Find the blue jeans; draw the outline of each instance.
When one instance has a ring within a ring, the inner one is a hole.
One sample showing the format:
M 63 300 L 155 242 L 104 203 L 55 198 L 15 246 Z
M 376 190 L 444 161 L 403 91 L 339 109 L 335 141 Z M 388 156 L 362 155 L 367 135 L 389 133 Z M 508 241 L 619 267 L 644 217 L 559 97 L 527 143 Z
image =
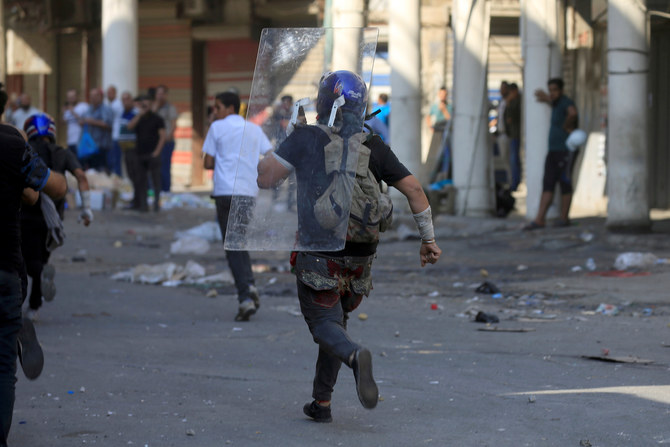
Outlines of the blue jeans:
M 113 141 L 111 149 L 108 151 L 106 160 L 107 166 L 111 173 L 114 173 L 121 177 L 122 174 L 121 162 L 122 156 L 121 149 L 119 145 L 118 141 Z
M 21 315 L 22 295 L 21 277 L 16 273 L 0 270 L 0 447 L 6 447 L 12 419 L 15 395 L 17 348 L 17 338 L 22 325 Z
M 175 146 L 175 141 L 169 141 L 164 144 L 161 153 L 161 192 L 170 192 L 171 188 L 171 164 L 172 156 Z

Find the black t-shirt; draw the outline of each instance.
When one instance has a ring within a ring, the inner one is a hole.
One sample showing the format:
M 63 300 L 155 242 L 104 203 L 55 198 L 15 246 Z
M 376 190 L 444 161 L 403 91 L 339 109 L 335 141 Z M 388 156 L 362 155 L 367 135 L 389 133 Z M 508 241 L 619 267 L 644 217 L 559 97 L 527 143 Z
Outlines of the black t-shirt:
M 50 170 L 25 141 L 19 132 L 12 126 L 0 124 L 0 144 L 2 148 L 0 152 L 0 196 L 2 200 L 0 204 L 0 270 L 8 271 L 17 273 L 21 271 L 23 263 L 21 252 L 20 216 L 21 196 L 24 188 L 29 187 L 39 191 L 45 186 L 50 174 Z
M 76 169 L 82 169 L 81 165 L 73 152 L 49 142 L 41 139 L 34 139 L 29 142 L 31 147 L 39 156 L 51 170 L 63 174 L 67 171 L 73 174 Z M 23 205 L 21 214 L 21 218 L 25 220 L 42 221 L 43 217 L 41 210 L 41 194 L 38 202 L 32 206 Z M 54 204 L 62 220 L 64 216 L 65 199 L 54 200 Z
M 296 174 L 299 229 L 299 235 L 303 244 L 310 246 L 316 246 L 320 244 L 319 237 L 332 238 L 332 234 L 324 233 L 314 215 L 314 204 L 331 183 L 331 176 L 326 175 L 324 147 L 330 142 L 330 138 L 323 130 L 316 126 L 302 126 L 295 129 L 276 151 L 276 155 L 293 166 Z M 384 181 L 391 186 L 411 174 L 379 136 L 375 135 L 363 144 L 371 149 L 369 167 L 377 181 Z M 329 252 L 329 256 L 366 256 L 374 254 L 377 244 L 368 244 L 354 243 L 347 241 L 343 250 L 338 252 Z M 317 233 L 309 231 L 315 228 L 319 228 Z
M 165 123 L 162 117 L 152 111 L 147 111 L 139 120 L 135 128 L 136 138 L 136 152 L 141 155 L 146 155 L 150 154 L 155 150 L 160 138 L 159 133 L 159 129 L 165 129 Z

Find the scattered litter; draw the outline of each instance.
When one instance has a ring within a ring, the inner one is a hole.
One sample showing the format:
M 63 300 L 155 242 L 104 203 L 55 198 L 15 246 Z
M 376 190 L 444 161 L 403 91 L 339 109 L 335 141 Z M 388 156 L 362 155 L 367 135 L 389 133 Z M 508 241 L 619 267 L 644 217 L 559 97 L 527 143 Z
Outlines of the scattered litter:
M 434 385 L 440 384 L 439 383 L 439 381 L 430 381 L 429 384 Z
M 579 272 L 583 270 L 581 266 L 573 266 L 571 269 L 572 272 Z
M 232 331 L 235 332 L 239 332 L 243 330 L 241 327 L 233 327 Z
M 398 331 L 397 330 L 394 334 L 394 335 L 396 338 L 400 336 L 400 332 Z M 670 345 L 669 345 L 665 347 L 670 347 Z
M 480 272 L 481 276 L 483 277 L 487 277 L 489 276 L 489 272 L 485 269 L 481 269 Z
M 217 275 L 212 275 L 205 278 L 205 268 L 190 259 L 184 266 L 169 262 L 155 265 L 141 264 L 129 270 L 120 272 L 110 276 L 113 280 L 147 284 L 159 284 L 169 287 L 175 287 L 184 284 L 204 284 L 218 282 L 232 282 L 232 277 L 228 271 Z
M 588 258 L 585 264 L 586 269 L 590 271 L 595 271 L 596 269 L 596 264 L 593 258 Z
M 185 236 L 172 243 L 170 247 L 170 254 L 192 254 L 201 255 L 207 253 L 210 248 L 210 244 L 207 240 L 194 236 Z
M 504 296 L 500 293 L 494 293 L 493 295 L 492 293 L 492 298 L 495 299 L 502 299 L 503 297 Z
M 431 307 L 430 305 L 431 310 L 438 310 L 438 304 L 436 303 L 431 303 Z
M 454 282 L 452 286 L 455 288 L 460 288 L 464 287 L 464 283 L 462 282 Z
M 164 196 L 161 205 L 163 209 L 184 208 L 201 208 L 214 209 L 215 207 L 210 198 L 206 197 L 201 197 L 197 195 L 189 193 L 183 193 L 179 194 L 172 194 Z
M 581 240 L 585 242 L 589 242 L 593 240 L 594 236 L 592 233 L 585 231 L 584 231 L 579 236 Z
M 272 271 L 272 266 L 267 264 L 253 264 L 252 267 L 252 272 L 255 273 L 264 273 Z
M 617 306 L 611 304 L 601 303 L 597 308 L 595 311 L 597 313 L 608 316 L 614 316 L 618 314 L 620 310 L 621 309 Z
M 115 249 L 116 248 L 121 248 L 123 245 L 122 241 L 118 240 L 116 241 L 115 241 L 113 245 Z
M 477 329 L 478 331 L 493 332 L 498 332 L 519 333 L 532 332 L 536 330 L 533 328 L 500 328 L 495 326 L 487 327 L 489 326 L 485 327 L 482 327 Z
M 642 269 L 649 268 L 658 263 L 658 259 L 653 253 L 629 252 L 618 254 L 613 267 L 617 270 L 626 270 L 630 268 L 635 268 Z
M 501 320 L 495 315 L 491 314 L 487 314 L 483 311 L 479 311 L 475 317 L 474 321 L 477 322 L 486 323 L 488 324 L 493 323 L 497 323 Z
M 585 440 L 580 440 L 579 446 L 582 447 L 592 447 L 592 445 L 589 440 Z
M 271 278 L 267 281 L 268 286 L 269 285 L 271 285 L 276 283 L 277 282 L 277 278 L 275 277 L 273 277 Z
M 521 264 L 517 266 L 517 271 L 524 271 L 528 269 L 528 266 Z
M 618 357 L 614 356 L 605 355 L 595 356 L 588 356 L 584 355 L 582 358 L 599 361 L 617 363 L 640 364 L 649 364 L 654 363 L 652 360 L 644 359 L 633 356 Z
M 428 294 L 429 297 L 436 297 L 440 295 L 439 291 L 433 291 Z
M 175 239 L 181 239 L 187 237 L 197 237 L 205 240 L 211 243 L 222 242 L 221 230 L 218 223 L 213 221 L 209 221 L 189 229 L 175 232 Z
M 534 395 L 530 395 L 528 398 L 528 402 L 531 403 L 535 403 L 536 401 L 536 396 Z
M 191 429 L 187 429 L 186 431 L 186 435 L 189 436 L 195 436 L 195 430 Z
M 365 313 L 359 313 L 358 316 L 359 320 L 364 321 L 368 319 L 368 315 Z
M 206 297 L 210 298 L 214 298 L 218 296 L 218 293 L 216 289 L 211 289 L 207 292 Z
M 72 262 L 86 262 L 87 252 L 85 249 L 81 249 L 77 251 L 77 252 L 72 258 Z
M 475 292 L 479 293 L 494 294 L 500 293 L 500 289 L 494 284 L 488 281 L 485 281 L 479 285 L 475 290 Z

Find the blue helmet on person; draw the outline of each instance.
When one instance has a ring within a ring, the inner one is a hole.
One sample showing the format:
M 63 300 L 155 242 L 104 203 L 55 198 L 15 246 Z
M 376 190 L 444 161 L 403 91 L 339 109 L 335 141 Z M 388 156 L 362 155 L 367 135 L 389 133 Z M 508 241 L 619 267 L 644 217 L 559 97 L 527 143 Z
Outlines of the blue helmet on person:
M 339 70 L 341 71 L 329 72 L 323 75 L 319 83 L 319 87 L 316 107 L 318 115 L 322 119 L 327 119 L 331 113 L 331 109 L 335 100 L 341 96 L 345 98 L 345 104 L 339 108 L 344 112 L 349 112 L 353 115 L 362 119 L 366 110 L 367 100 L 367 87 L 362 77 L 355 73 L 345 70 Z
M 53 144 L 55 142 L 56 128 L 55 123 L 51 117 L 44 113 L 39 113 L 29 117 L 25 122 L 23 126 L 29 140 L 41 137 L 48 137 Z

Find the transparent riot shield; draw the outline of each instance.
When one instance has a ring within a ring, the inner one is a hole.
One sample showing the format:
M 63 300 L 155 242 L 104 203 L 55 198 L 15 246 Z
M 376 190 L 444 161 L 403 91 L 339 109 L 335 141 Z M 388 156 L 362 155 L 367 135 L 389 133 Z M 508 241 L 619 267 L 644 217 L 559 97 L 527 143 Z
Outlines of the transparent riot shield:
M 250 145 L 254 140 L 250 122 L 260 126 L 272 144 L 276 154 L 291 153 L 296 166 L 279 158 L 288 175 L 271 189 L 259 189 L 255 197 L 249 198 L 250 182 L 256 187 L 255 179 L 244 178 L 240 169 L 235 174 L 235 181 L 224 247 L 228 250 L 269 250 L 336 251 L 344 247 L 358 156 L 362 141 L 361 133 L 343 138 L 338 135 L 337 108 L 344 107 L 346 91 L 334 99 L 328 117 L 321 116 L 317 124 L 317 99 L 320 81 L 325 73 L 347 70 L 361 76 L 369 92 L 378 34 L 377 28 L 290 28 L 286 29 L 266 29 L 262 31 L 247 111 L 247 120 L 240 150 L 240 163 L 258 164 L 257 153 Z M 332 138 L 329 144 L 300 136 L 318 128 Z M 312 159 L 319 166 L 308 166 Z M 264 157 L 276 157 L 271 151 Z M 360 132 L 364 129 L 361 115 Z M 305 175 L 308 170 L 315 175 Z

